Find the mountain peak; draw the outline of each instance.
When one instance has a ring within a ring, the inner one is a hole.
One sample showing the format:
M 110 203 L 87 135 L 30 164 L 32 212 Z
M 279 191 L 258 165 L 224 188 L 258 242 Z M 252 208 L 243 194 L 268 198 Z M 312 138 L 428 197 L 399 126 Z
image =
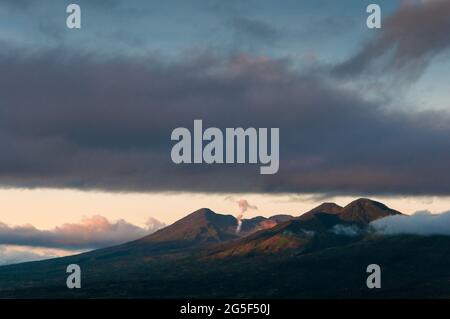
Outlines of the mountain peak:
M 201 208 L 197 210 L 186 216 L 187 217 L 193 217 L 191 218 L 198 217 L 213 218 L 214 216 L 219 215 L 210 209 L 208 208 Z
M 340 206 L 333 202 L 325 202 L 305 213 L 300 216 L 302 218 L 308 218 L 318 213 L 337 214 L 339 214 L 342 210 L 344 208 Z
M 174 242 L 197 243 L 208 243 L 219 242 L 236 237 L 235 232 L 237 226 L 237 222 L 236 218 L 230 215 L 224 215 L 218 214 L 207 208 L 201 208 L 184 217 L 173 224 L 150 235 L 142 239 L 143 241 L 150 242 Z
M 343 220 L 361 223 L 369 223 L 374 220 L 393 215 L 397 215 L 402 213 L 397 211 L 390 208 L 382 203 L 366 198 L 360 198 L 353 201 L 344 207 L 339 215 Z
M 360 198 L 351 202 L 343 208 L 350 208 L 348 207 L 355 208 L 355 207 L 362 208 L 376 208 L 384 210 L 389 210 L 389 207 L 388 207 L 384 204 L 380 202 L 375 201 L 368 198 Z
M 334 213 L 338 213 L 344 208 L 340 206 L 333 202 L 325 202 L 323 203 L 309 211 L 310 212 L 315 212 Z

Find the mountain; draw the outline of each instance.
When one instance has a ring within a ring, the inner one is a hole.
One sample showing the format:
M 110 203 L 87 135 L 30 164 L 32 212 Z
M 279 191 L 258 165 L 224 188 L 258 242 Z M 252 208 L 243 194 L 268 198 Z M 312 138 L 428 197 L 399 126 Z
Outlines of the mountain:
M 72 256 L 42 261 L 0 267 L 0 298 L 284 298 L 411 298 L 450 297 L 450 236 L 384 236 L 364 231 L 370 221 L 400 213 L 380 203 L 366 199 L 359 199 L 343 207 L 330 203 L 321 205 L 297 218 L 290 216 L 257 217 L 243 220 L 243 232 L 236 234 L 237 221 L 233 216 L 217 214 L 206 208 L 194 212 L 173 224 L 153 234 L 129 243 Z M 379 264 L 382 269 L 382 289 L 369 290 L 364 283 L 367 277 L 366 266 L 373 263 Z M 67 276 L 66 269 L 69 264 L 78 264 L 82 270 L 82 289 L 68 290 L 65 284 Z M 272 228 L 260 228 L 263 223 L 277 223 Z
M 263 229 L 267 229 L 275 226 L 281 221 L 292 219 L 293 217 L 289 215 L 277 215 L 267 218 L 261 216 L 249 219 L 243 219 L 241 231 L 237 234 L 237 220 L 234 216 L 218 214 L 207 208 L 203 208 L 193 212 L 172 224 L 152 234 L 137 240 L 117 246 L 98 250 L 88 254 L 96 258 L 100 256 L 123 256 L 130 255 L 131 250 L 135 256 L 152 256 L 152 258 L 177 254 L 183 254 L 188 250 L 190 251 L 211 245 L 218 244 L 239 239 Z
M 253 233 L 257 231 L 271 228 L 281 223 L 294 219 L 294 217 L 290 215 L 279 214 L 267 218 L 262 216 L 258 216 L 250 219 L 243 219 L 242 224 L 241 231 L 239 235 L 242 237 Z
M 266 229 L 274 226 L 279 223 L 294 218 L 289 215 L 277 215 L 267 218 L 261 216 L 250 219 L 243 219 L 240 234 L 236 233 L 237 227 L 237 220 L 234 216 L 218 214 L 207 208 L 202 208 L 190 214 L 171 225 L 156 232 L 137 241 L 140 244 L 169 243 L 181 243 L 185 246 L 192 245 L 218 243 L 238 238 L 252 233 L 261 229 Z
M 179 220 L 173 224 L 139 240 L 138 243 L 148 244 L 166 242 L 181 242 L 187 244 L 211 243 L 224 241 L 237 238 L 236 232 L 237 222 L 236 218 L 230 215 L 224 215 L 218 214 L 207 208 L 203 208 L 194 212 Z
M 350 242 L 358 238 L 340 235 L 332 231 L 336 225 L 354 225 L 343 220 L 336 214 L 317 212 L 300 218 L 289 220 L 269 229 L 259 231 L 241 239 L 215 246 L 211 253 L 211 258 L 224 258 L 234 256 L 244 256 L 280 253 L 302 253 L 314 250 Z
M 401 213 L 388 207 L 382 203 L 378 202 L 365 198 L 360 198 L 350 203 L 341 210 L 338 215 L 342 220 L 364 224 L 370 223 L 372 221 L 385 217 L 395 215 L 400 215 Z
M 324 203 L 314 208 L 298 217 L 300 219 L 304 219 L 319 213 L 323 213 L 334 214 L 340 217 L 342 220 L 362 224 L 367 224 L 377 219 L 393 215 L 397 215 L 401 213 L 388 207 L 382 203 L 365 198 L 361 198 L 353 201 L 344 207 L 342 207 L 334 203 Z
M 273 221 L 277 223 L 277 224 L 291 220 L 294 218 L 293 216 L 285 214 L 279 214 L 269 217 L 268 219 Z
M 342 210 L 344 208 L 340 206 L 335 203 L 330 202 L 326 202 L 314 208 L 300 216 L 301 217 L 305 217 L 313 215 L 317 213 L 318 213 L 339 214 Z
M 390 236 L 370 239 L 303 254 L 276 254 L 257 256 L 233 257 L 225 259 L 209 259 L 186 256 L 176 259 L 134 260 L 127 257 L 119 260 L 94 258 L 68 257 L 51 260 L 0 267 L 0 298 L 7 298 L 207 298 L 383 298 L 450 298 L 450 236 Z M 72 263 L 78 263 L 82 270 L 82 289 L 68 289 L 65 285 L 67 276 L 66 267 Z M 366 286 L 367 273 L 366 266 L 373 263 L 379 264 L 382 268 L 382 288 L 369 290 Z
M 294 219 L 281 223 L 274 227 L 257 232 L 242 239 L 216 246 L 211 254 L 212 258 L 226 258 L 232 256 L 244 256 L 290 252 L 302 253 L 315 251 L 330 247 L 348 244 L 362 239 L 365 234 L 365 229 L 370 222 L 380 218 L 402 213 L 389 208 L 381 203 L 367 199 L 360 198 L 343 207 L 333 203 L 324 203 Z

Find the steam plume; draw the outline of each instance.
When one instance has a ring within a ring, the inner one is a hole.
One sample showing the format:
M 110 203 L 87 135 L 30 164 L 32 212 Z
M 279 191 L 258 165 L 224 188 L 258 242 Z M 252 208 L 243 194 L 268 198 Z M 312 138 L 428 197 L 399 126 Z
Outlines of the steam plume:
M 235 199 L 231 197 L 227 197 L 226 200 L 229 200 L 234 202 L 237 203 L 240 210 L 240 213 L 236 216 L 237 222 L 236 234 L 240 232 L 242 227 L 242 220 L 245 212 L 250 209 L 257 210 L 257 206 L 251 204 L 245 199 L 235 200 Z

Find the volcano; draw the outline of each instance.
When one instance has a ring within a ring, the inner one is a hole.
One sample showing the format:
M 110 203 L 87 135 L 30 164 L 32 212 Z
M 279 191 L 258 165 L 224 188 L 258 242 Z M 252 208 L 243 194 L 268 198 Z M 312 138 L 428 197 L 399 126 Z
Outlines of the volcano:
M 325 203 L 295 218 L 288 215 L 277 215 L 269 218 L 259 217 L 243 220 L 243 230 L 239 235 L 235 232 L 237 221 L 232 215 L 218 214 L 207 208 L 199 209 L 169 226 L 143 238 L 125 244 L 67 257 L 0 267 L 0 298 L 237 298 L 362 298 L 449 297 L 450 263 L 450 236 L 384 236 L 370 232 L 370 222 L 384 217 L 401 214 L 381 203 L 363 198 L 354 201 L 343 207 L 333 203 Z M 373 263 L 379 264 L 383 270 L 383 288 L 371 291 L 365 286 L 366 266 Z M 82 289 L 69 290 L 66 286 L 66 269 L 69 264 L 78 264 L 82 270 Z M 342 232 L 349 228 L 352 232 Z

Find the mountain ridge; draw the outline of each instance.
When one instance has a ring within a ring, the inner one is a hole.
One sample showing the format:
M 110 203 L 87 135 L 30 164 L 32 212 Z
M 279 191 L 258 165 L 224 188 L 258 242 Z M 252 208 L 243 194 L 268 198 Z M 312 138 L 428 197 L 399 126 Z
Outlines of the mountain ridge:
M 275 215 L 268 218 L 260 216 L 243 220 L 243 229 L 247 223 L 248 231 L 236 235 L 237 219 L 231 215 L 218 214 L 207 208 L 197 210 L 155 233 L 134 241 L 77 255 L 0 267 L 0 296 L 33 298 L 48 297 L 90 298 L 99 297 L 179 297 L 220 296 L 249 297 L 324 296 L 321 289 L 328 287 L 327 295 L 335 297 L 344 297 L 351 293 L 359 297 L 365 293 L 355 282 L 358 272 L 365 276 L 367 263 L 384 262 L 385 269 L 396 269 L 396 276 L 409 287 L 415 284 L 408 275 L 401 277 L 406 266 L 419 270 L 431 263 L 439 270 L 428 276 L 421 274 L 421 284 L 427 287 L 429 276 L 434 276 L 432 284 L 437 289 L 445 289 L 439 282 L 445 282 L 450 276 L 446 262 L 450 262 L 450 254 L 442 250 L 442 245 L 450 244 L 450 237 L 391 236 L 373 235 L 365 231 L 373 220 L 401 213 L 381 203 L 365 199 L 358 199 L 343 207 L 328 202 L 297 217 L 286 215 Z M 69 291 L 64 284 L 67 276 L 66 267 L 70 264 L 80 265 L 86 275 L 83 280 L 83 288 L 79 291 Z M 337 290 L 327 285 L 331 273 L 334 279 L 338 278 L 344 290 Z M 424 263 L 416 259 L 417 252 L 429 259 Z M 389 293 L 394 294 L 400 288 L 393 286 Z M 265 285 L 262 278 L 268 278 L 271 284 Z M 306 283 L 310 289 L 302 289 Z M 266 227 L 258 228 L 269 221 Z M 420 296 L 421 290 L 414 292 Z
M 230 243 L 225 243 L 212 253 L 212 258 L 221 258 L 261 254 L 271 254 L 278 253 L 289 250 L 291 251 L 295 250 L 303 252 L 331 247 L 335 245 L 347 244 L 361 239 L 363 233 L 371 222 L 377 219 L 401 213 L 388 207 L 381 203 L 365 198 L 360 198 L 343 207 L 333 203 L 324 203 L 303 214 L 298 217 L 279 224 L 272 228 L 266 230 L 262 230 L 241 239 L 238 239 Z M 353 236 L 349 236 L 347 232 L 340 232 L 333 227 L 349 227 L 354 234 Z

